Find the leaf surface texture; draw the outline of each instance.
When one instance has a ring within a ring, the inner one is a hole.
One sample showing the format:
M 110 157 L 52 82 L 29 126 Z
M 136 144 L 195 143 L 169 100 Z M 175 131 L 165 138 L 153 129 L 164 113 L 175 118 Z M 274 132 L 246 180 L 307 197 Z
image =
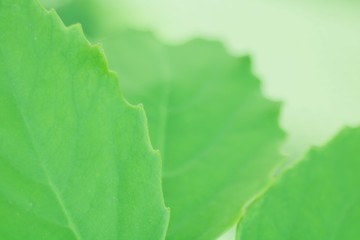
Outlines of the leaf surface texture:
M 0 198 L 0 239 L 38 240 L 43 239 L 59 240 L 86 239 L 163 239 L 167 228 L 168 212 L 164 205 L 161 187 L 160 161 L 159 156 L 151 147 L 147 133 L 145 116 L 141 107 L 133 107 L 126 103 L 119 90 L 117 77 L 109 71 L 103 54 L 98 47 L 90 45 L 84 37 L 79 25 L 65 28 L 56 14 L 45 10 L 33 0 L 0 0 Z

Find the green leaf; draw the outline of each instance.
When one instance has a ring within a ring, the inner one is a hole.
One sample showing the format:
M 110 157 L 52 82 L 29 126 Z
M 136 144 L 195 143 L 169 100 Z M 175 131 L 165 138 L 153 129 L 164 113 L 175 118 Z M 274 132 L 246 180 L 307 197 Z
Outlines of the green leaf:
M 244 204 L 267 184 L 271 171 L 281 158 L 278 152 L 278 147 L 284 136 L 278 125 L 279 105 L 264 98 L 261 93 L 259 80 L 253 75 L 249 57 L 232 57 L 227 53 L 222 45 L 217 42 L 198 39 L 179 46 L 168 46 L 161 43 L 150 34 L 129 31 L 115 35 L 103 41 L 111 66 L 119 72 L 125 96 L 133 103 L 144 103 L 149 121 L 150 136 L 155 147 L 160 149 L 164 160 L 163 175 L 163 184 L 166 204 L 171 208 L 171 219 L 167 239 L 213 239 L 221 234 L 237 221 Z
M 38 240 L 42 239 L 61 240 L 82 239 L 163 239 L 168 221 L 168 213 L 163 203 L 159 154 L 152 149 L 148 139 L 145 116 L 141 107 L 133 107 L 127 104 L 120 93 L 117 78 L 109 72 L 103 53 L 95 46 L 90 46 L 84 37 L 79 26 L 65 28 L 55 13 L 46 11 L 32 0 L 0 0 L 0 198 L 0 239 Z
M 359 146 L 360 140 L 360 128 L 346 129 L 323 148 L 312 150 L 302 162 L 292 169 L 285 173 L 283 177 L 259 200 L 251 207 L 239 227 L 237 239 L 246 240 L 326 240 L 330 239 L 347 240 L 358 239 L 360 232 L 358 224 L 360 220 L 360 190 L 359 186 L 360 178 L 360 150 Z
M 103 19 L 104 19 L 105 14 L 103 11 L 103 5 L 96 0 L 71 0 L 60 6 L 55 9 L 59 15 L 64 23 L 64 24 L 69 25 L 81 22 L 82 27 L 85 33 L 90 37 L 96 36 L 101 33 L 104 23 Z

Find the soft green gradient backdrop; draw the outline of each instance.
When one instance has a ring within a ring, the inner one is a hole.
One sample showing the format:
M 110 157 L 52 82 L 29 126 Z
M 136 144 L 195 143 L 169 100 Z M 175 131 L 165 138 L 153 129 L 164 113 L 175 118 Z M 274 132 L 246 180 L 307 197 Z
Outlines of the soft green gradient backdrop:
M 129 22 L 138 27 L 154 29 L 164 39 L 174 41 L 182 41 L 193 36 L 206 36 L 224 40 L 232 51 L 236 53 L 249 53 L 253 55 L 258 73 L 264 82 L 264 89 L 266 94 L 271 97 L 285 102 L 282 119 L 282 125 L 289 134 L 289 139 L 284 149 L 293 159 L 299 157 L 311 143 L 318 145 L 324 142 L 345 124 L 355 124 L 360 122 L 360 111 L 357 105 L 360 100 L 359 90 L 360 86 L 360 4 L 354 1 L 314 1 L 256 0 L 199 0 L 195 1 L 185 0 L 123 0 L 118 2 L 122 11 L 127 12 Z

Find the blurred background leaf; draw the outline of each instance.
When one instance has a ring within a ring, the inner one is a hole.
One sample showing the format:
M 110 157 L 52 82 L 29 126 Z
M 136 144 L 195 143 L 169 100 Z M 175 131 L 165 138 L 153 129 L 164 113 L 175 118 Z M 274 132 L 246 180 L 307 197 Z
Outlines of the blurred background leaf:
M 261 198 L 256 201 L 248 210 L 240 225 L 237 239 L 246 240 L 318 240 L 333 239 L 350 240 L 357 239 L 360 233 L 359 225 L 360 217 L 360 193 L 358 185 L 360 179 L 359 175 L 360 167 L 360 128 L 347 128 L 342 131 L 324 147 L 313 149 L 307 154 L 304 160 L 285 173 L 277 183 Z
M 137 0 L 127 1 L 119 1 L 121 8 L 133 13 L 129 22 L 133 25 L 153 29 L 165 39 L 173 41 L 177 41 L 200 35 L 222 39 L 233 53 L 250 53 L 254 58 L 254 64 L 264 82 L 267 95 L 285 102 L 282 120 L 282 125 L 289 134 L 289 138 L 284 150 L 293 159 L 299 158 L 310 144 L 320 144 L 324 142 L 345 124 L 354 124 L 360 120 L 360 111 L 357 104 L 360 100 L 358 92 L 360 88 L 360 69 L 358 65 L 360 61 L 360 3 L 356 1 L 328 1 L 322 0 L 314 1 L 258 0 L 200 0 L 196 1 L 184 0 L 172 0 L 168 1 L 154 0 Z
M 171 220 L 166 239 L 205 239 L 214 239 L 238 221 L 242 208 L 250 199 L 267 185 L 275 168 L 281 163 L 282 158 L 278 152 L 285 135 L 278 125 L 280 104 L 264 98 L 261 93 L 260 82 L 252 71 L 252 65 L 249 57 L 234 57 L 228 54 L 223 45 L 219 42 L 200 39 L 196 39 L 181 45 L 166 45 L 149 33 L 128 30 L 117 33 L 102 40 L 111 69 L 116 70 L 120 76 L 121 85 L 126 98 L 133 104 L 143 103 L 149 120 L 150 137 L 155 148 L 160 149 L 163 160 L 163 185 L 165 201 L 171 210 Z

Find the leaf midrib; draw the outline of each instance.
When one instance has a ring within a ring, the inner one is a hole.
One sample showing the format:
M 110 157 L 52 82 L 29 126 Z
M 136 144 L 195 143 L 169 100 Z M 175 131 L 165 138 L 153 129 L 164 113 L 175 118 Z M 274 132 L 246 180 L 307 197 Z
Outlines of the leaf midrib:
M 30 142 L 33 149 L 38 160 L 39 160 L 41 169 L 42 169 L 48 183 L 48 185 L 53 193 L 61 209 L 68 224 L 68 227 L 74 235 L 77 240 L 81 240 L 82 238 L 77 228 L 72 219 L 72 217 L 69 211 L 67 210 L 64 202 L 60 192 L 56 187 L 51 178 L 49 174 L 48 170 L 45 166 L 45 164 L 40 155 L 34 138 L 28 125 L 28 123 L 20 106 L 18 99 L 15 95 L 13 90 L 14 88 L 12 84 L 10 84 L 11 88 L 11 89 L 10 93 L 13 98 L 15 103 L 15 107 L 17 108 L 25 127 L 25 129 L 30 139 Z

